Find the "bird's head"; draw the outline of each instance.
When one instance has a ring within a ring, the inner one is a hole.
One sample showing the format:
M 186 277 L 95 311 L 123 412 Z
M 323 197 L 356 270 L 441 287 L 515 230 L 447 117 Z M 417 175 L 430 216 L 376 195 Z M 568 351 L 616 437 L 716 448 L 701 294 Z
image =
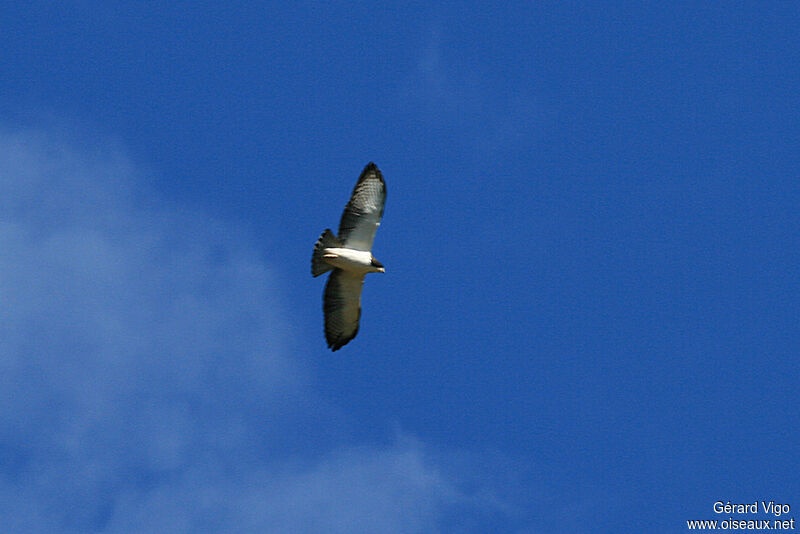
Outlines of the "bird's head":
M 373 272 L 385 273 L 385 269 L 383 265 L 376 259 L 373 256 L 371 259 L 371 263 L 372 267 L 376 270 Z

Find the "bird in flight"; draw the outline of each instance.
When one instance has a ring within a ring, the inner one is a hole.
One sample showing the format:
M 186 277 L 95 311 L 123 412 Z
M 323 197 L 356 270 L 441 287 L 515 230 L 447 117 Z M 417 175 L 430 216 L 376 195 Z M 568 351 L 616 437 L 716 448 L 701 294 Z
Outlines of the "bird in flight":
M 361 312 L 360 300 L 365 274 L 371 272 L 385 273 L 384 267 L 371 253 L 372 244 L 383 214 L 386 195 L 386 187 L 381 172 L 374 163 L 370 162 L 361 173 L 350 199 L 345 207 L 340 223 L 338 237 L 329 229 L 325 230 L 315 244 L 311 262 L 311 273 L 315 277 L 332 270 L 325 287 L 323 302 L 326 341 L 331 351 L 336 351 L 353 339 L 358 331 Z

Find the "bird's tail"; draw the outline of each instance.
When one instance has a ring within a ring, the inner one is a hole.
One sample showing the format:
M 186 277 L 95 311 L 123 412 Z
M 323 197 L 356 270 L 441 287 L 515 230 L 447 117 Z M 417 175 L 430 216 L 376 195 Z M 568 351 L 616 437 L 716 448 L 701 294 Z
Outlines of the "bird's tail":
M 319 238 L 315 244 L 311 262 L 311 272 L 314 277 L 316 277 L 330 270 L 335 268 L 323 260 L 322 256 L 324 248 L 337 248 L 342 246 L 340 242 L 330 229 L 326 229 Z

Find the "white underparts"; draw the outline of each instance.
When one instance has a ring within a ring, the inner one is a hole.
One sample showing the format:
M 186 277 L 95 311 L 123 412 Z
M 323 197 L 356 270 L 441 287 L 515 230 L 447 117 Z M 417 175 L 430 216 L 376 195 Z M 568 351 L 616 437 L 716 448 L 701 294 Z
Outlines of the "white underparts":
M 348 271 L 356 273 L 379 272 L 381 271 L 372 264 L 372 254 L 368 251 L 363 251 L 345 248 L 325 248 L 322 256 L 325 262 L 335 267 Z

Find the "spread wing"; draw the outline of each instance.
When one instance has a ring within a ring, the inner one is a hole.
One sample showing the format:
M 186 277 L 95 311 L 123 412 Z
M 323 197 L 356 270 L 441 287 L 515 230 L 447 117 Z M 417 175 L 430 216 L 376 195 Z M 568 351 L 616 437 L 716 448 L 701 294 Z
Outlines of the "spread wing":
M 356 274 L 336 268 L 329 277 L 324 291 L 323 307 L 325 319 L 325 333 L 328 347 L 335 351 L 342 347 L 355 337 L 358 331 L 361 311 L 360 300 L 364 278 L 364 274 Z
M 374 163 L 370 162 L 364 169 L 356 185 L 342 216 L 339 228 L 338 236 L 346 248 L 364 251 L 371 251 L 376 231 L 382 218 L 386 196 L 386 186 L 380 171 Z

